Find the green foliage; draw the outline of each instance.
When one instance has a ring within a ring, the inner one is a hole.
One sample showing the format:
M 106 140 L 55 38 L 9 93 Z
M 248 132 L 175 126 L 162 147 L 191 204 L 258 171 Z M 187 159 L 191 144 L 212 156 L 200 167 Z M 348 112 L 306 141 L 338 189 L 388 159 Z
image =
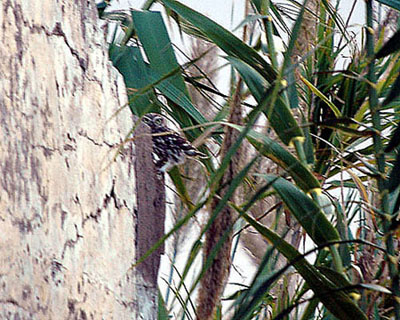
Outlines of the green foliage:
M 314 293 L 318 298 L 331 312 L 333 314 L 340 319 L 367 319 L 366 315 L 359 309 L 345 292 L 344 290 L 341 290 L 332 281 L 311 264 L 307 262 L 305 258 L 295 249 L 288 243 L 278 235 L 267 228 L 259 224 L 246 214 L 244 218 L 258 231 L 266 238 L 289 260 L 304 279 L 309 287 L 314 291 Z
M 147 1 L 143 11 L 132 11 L 130 15 L 107 13 L 105 1 L 98 6 L 101 16 L 120 22 L 121 30 L 115 33 L 109 47 L 110 59 L 124 77 L 131 111 L 140 117 L 149 112 L 162 112 L 169 115 L 191 140 L 201 139 L 203 151 L 218 151 L 224 136 L 221 126 L 240 132 L 219 164 L 213 159 L 203 159 L 206 184 L 200 187 L 204 192 L 196 199 L 190 198 L 185 178 L 177 167 L 169 172 L 175 191 L 188 211 L 146 256 L 193 219 L 200 210 L 207 210 L 207 205 L 219 190 L 221 178 L 233 156 L 242 144 L 249 142 L 254 149 L 241 170 L 230 183 L 226 193 L 205 223 L 195 241 L 177 284 L 169 283 L 169 290 L 174 291 L 174 298 L 165 302 L 160 299 L 160 318 L 167 318 L 179 301 L 181 319 L 195 317 L 193 293 L 200 278 L 221 246 L 221 242 L 191 282 L 188 276 L 201 250 L 202 236 L 225 205 L 237 210 L 237 225 L 226 226 L 227 230 L 237 230 L 239 224 L 253 227 L 270 244 L 252 282 L 231 296 L 234 319 L 358 319 L 399 317 L 398 258 L 393 237 L 398 228 L 400 170 L 398 117 L 400 84 L 399 31 L 384 42 L 385 30 L 372 37 L 372 31 L 379 28 L 372 24 L 371 11 L 367 16 L 364 43 L 359 46 L 348 30 L 349 26 L 328 1 L 321 1 L 319 11 L 311 13 L 317 29 L 308 50 L 297 60 L 293 56 L 303 32 L 301 26 L 308 11 L 305 3 L 290 0 L 287 6 L 275 2 L 250 0 L 255 15 L 246 17 L 241 25 L 252 25 L 250 38 L 259 39 L 254 47 L 205 16 L 177 1 L 161 0 L 167 15 L 175 21 L 182 33 L 214 44 L 223 52 L 225 60 L 246 85 L 240 95 L 254 99 L 243 125 L 228 123 L 224 120 L 230 97 L 188 75 L 187 68 L 196 64 L 196 58 L 179 65 L 163 16 L 158 12 L 149 11 L 155 1 Z M 288 229 L 283 226 L 282 212 L 298 222 L 305 237 L 316 245 L 314 262 L 285 239 Z M 214 93 L 226 98 L 214 122 L 208 122 L 204 111 L 194 104 L 188 90 L 188 83 L 204 94 Z M 274 196 L 277 200 L 271 209 L 276 215 L 276 223 L 267 226 L 255 220 L 252 209 Z M 285 44 L 285 51 L 279 60 L 273 44 L 262 45 L 261 33 L 271 42 L 273 36 L 280 36 Z M 264 172 L 253 173 L 258 169 L 256 163 L 268 160 L 270 165 L 281 169 L 279 176 Z M 236 203 L 229 195 L 244 185 L 249 187 L 243 203 Z M 298 275 L 298 289 L 288 292 L 288 269 Z M 399 1 L 381 1 L 399 10 Z M 287 265 L 278 268 L 276 262 L 282 255 Z M 354 271 L 359 266 L 364 268 L 361 276 Z M 275 56 L 267 60 L 263 55 L 264 51 Z M 263 131 L 258 128 L 257 123 L 264 123 Z M 366 267 L 357 260 L 370 262 Z M 343 55 L 351 56 L 347 61 L 342 60 Z M 217 318 L 225 316 L 220 309 Z M 160 95 L 165 98 L 166 103 L 161 103 Z M 233 77 L 234 87 L 239 82 Z
M 395 9 L 398 10 L 400 10 L 400 1 L 398 0 L 378 0 L 380 3 L 390 6 Z

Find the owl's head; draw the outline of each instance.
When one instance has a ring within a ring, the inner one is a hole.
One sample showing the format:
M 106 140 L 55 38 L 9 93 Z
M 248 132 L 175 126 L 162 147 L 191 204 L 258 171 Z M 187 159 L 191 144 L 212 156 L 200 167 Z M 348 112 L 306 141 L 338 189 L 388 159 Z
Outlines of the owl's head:
M 166 125 L 165 124 L 165 119 L 160 115 L 156 113 L 148 113 L 142 118 L 143 122 L 149 126 L 149 127 L 154 128 L 158 127 Z

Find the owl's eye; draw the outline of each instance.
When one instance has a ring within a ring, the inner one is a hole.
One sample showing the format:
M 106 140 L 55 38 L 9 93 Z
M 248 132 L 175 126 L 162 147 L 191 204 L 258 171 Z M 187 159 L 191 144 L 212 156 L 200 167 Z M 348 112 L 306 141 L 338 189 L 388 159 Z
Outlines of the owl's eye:
M 163 123 L 163 119 L 160 117 L 156 117 L 154 120 L 154 122 L 158 125 L 162 125 Z

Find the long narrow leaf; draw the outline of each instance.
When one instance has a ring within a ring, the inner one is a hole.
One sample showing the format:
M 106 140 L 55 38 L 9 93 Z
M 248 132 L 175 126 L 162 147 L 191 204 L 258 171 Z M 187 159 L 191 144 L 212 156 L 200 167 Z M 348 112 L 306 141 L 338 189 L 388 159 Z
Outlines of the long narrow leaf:
M 387 105 L 396 99 L 400 94 L 400 73 L 393 84 L 389 93 L 382 104 L 382 106 L 386 106 Z
M 400 11 L 400 1 L 398 0 L 376 0 L 381 3 L 389 6 L 395 9 Z
M 270 104 L 268 108 L 264 112 L 271 124 L 277 134 L 284 143 L 288 145 L 294 139 L 303 135 L 301 130 L 296 121 L 290 109 L 281 96 L 278 96 L 274 104 Z M 256 70 L 244 62 L 234 57 L 225 57 L 239 73 L 243 79 L 256 100 L 260 102 L 263 96 L 266 92 L 267 83 Z
M 400 49 L 400 30 L 398 30 L 382 47 L 375 55 L 377 59 L 385 57 L 394 52 Z M 393 1 L 387 1 L 390 2 L 395 2 Z M 400 6 L 400 2 L 398 5 Z
M 138 11 L 131 11 L 134 27 L 140 40 L 150 64 L 151 76 L 159 74 L 161 76 L 170 75 L 167 82 L 159 85 L 165 95 L 172 100 L 176 105 L 185 107 L 185 111 L 179 108 L 172 108 L 172 115 L 179 123 L 182 127 L 190 126 L 195 123 L 191 119 L 195 119 L 197 124 L 206 122 L 205 118 L 194 108 L 190 102 L 190 97 L 188 92 L 181 72 L 175 72 L 180 70 L 168 33 L 160 12 Z M 195 135 L 192 131 L 187 132 L 192 140 L 200 133 L 199 130 Z M 166 85 L 168 83 L 171 85 Z
M 288 181 L 282 178 L 271 175 L 260 174 L 267 182 L 271 182 L 273 187 L 291 212 L 317 245 L 322 245 L 328 242 L 335 241 L 340 239 L 339 234 L 326 217 L 319 206 L 308 196 Z
M 226 53 L 230 56 L 238 58 L 253 66 L 265 79 L 271 83 L 276 79 L 276 71 L 254 50 L 230 32 L 210 19 L 203 15 L 176 1 L 170 0 L 162 0 L 161 2 L 166 6 L 178 14 L 191 23 Z
M 310 82 L 302 76 L 300 76 L 300 78 L 307 87 L 317 96 L 327 104 L 337 118 L 339 118 L 342 116 L 340 111 L 323 93 Z
M 138 93 L 141 89 L 149 85 L 148 72 L 144 61 L 139 49 L 135 47 L 119 46 L 111 45 L 109 51 L 110 58 L 114 65 L 120 72 L 123 75 L 126 86 L 128 90 L 128 95 L 132 112 L 138 116 L 142 116 L 144 113 L 151 112 L 156 112 L 160 110 L 160 108 L 156 103 L 157 99 L 153 91 L 148 91 L 139 95 Z
M 368 319 L 362 311 L 346 294 L 337 288 L 335 284 L 328 279 L 306 260 L 301 254 L 281 237 L 256 221 L 248 215 L 244 213 L 243 218 L 263 236 L 269 241 L 289 260 L 304 279 L 315 294 L 329 311 L 335 316 L 340 319 L 346 320 L 361 319 Z
M 263 155 L 269 158 L 285 170 L 295 181 L 298 186 L 307 193 L 314 189 L 319 189 L 320 185 L 315 176 L 310 172 L 309 168 L 302 163 L 278 143 L 264 134 L 251 130 L 250 130 L 246 137 L 251 144 Z M 242 132 L 243 127 L 233 124 L 225 124 Z

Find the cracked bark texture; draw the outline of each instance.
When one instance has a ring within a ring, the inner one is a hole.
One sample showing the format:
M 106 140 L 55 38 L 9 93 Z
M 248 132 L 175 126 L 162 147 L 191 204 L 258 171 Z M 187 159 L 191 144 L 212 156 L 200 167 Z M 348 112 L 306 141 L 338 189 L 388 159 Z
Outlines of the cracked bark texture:
M 96 26 L 97 16 L 94 1 L 79 0 L 71 1 L 5 0 L 0 3 L 0 151 L 0 319 L 136 319 L 133 295 L 135 278 L 129 270 L 134 261 L 135 229 L 134 211 L 136 199 L 134 189 L 134 172 L 131 159 L 132 150 L 126 150 L 112 163 L 117 147 L 132 124 L 130 112 L 126 109 L 113 118 L 114 111 L 126 102 L 125 89 L 122 79 L 108 62 L 103 32 Z

